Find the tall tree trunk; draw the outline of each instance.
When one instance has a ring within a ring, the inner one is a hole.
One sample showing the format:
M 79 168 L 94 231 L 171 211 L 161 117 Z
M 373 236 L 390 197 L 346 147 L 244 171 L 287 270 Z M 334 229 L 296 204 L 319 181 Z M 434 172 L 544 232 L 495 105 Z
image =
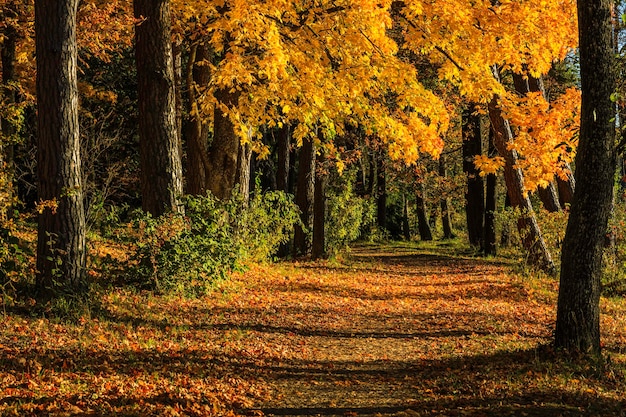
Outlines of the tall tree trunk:
M 239 192 L 243 198 L 244 202 L 247 202 L 249 198 L 251 181 L 251 171 L 252 149 L 249 143 L 240 144 L 237 162 L 237 171 L 235 177 L 235 185 L 239 184 Z
M 574 175 L 570 166 L 566 163 L 566 177 L 567 178 L 563 179 L 557 176 L 557 181 L 559 196 L 559 198 L 563 205 L 571 205 L 572 202 L 576 184 Z
M 495 173 L 486 175 L 486 189 L 485 204 L 484 227 L 484 243 L 483 248 L 485 255 L 495 256 L 497 254 L 495 218 L 495 215 L 497 207 L 497 177 Z M 496 151 L 493 139 L 494 134 L 493 129 L 489 129 L 489 139 L 488 156 L 494 156 Z
M 520 96 L 525 96 L 532 92 L 540 92 L 546 101 L 547 99 L 542 77 L 536 78 L 529 75 L 525 76 L 514 72 L 513 77 L 514 85 L 517 92 Z M 544 208 L 550 212 L 558 212 L 562 210 L 557 189 L 553 181 L 551 181 L 547 187 L 540 187 L 537 191 Z
M 183 92 L 182 63 L 182 44 L 179 40 L 172 42 L 173 68 L 175 91 L 175 110 L 176 130 L 176 134 L 179 150 L 179 154 L 182 160 L 183 155 L 182 140 L 183 116 L 183 105 L 182 96 Z
M 170 29 L 171 21 L 169 0 L 134 0 L 134 16 L 142 21 L 136 25 L 135 32 L 136 47 L 135 53 L 138 83 L 139 128 L 141 159 L 142 208 L 154 216 L 158 216 L 168 211 L 179 211 L 183 207 L 178 204 L 178 199 L 182 194 L 183 188 L 182 167 L 176 117 L 176 92 L 173 65 L 173 59 Z
M 423 182 L 420 178 L 417 185 L 416 200 L 416 207 L 418 222 L 418 229 L 421 241 L 428 241 L 432 240 L 432 236 L 431 229 L 428 222 L 426 205 L 425 200 L 425 190 Z
M 443 234 L 443 239 L 451 239 L 455 237 L 452 229 L 452 225 L 450 213 L 450 208 L 449 201 L 448 197 L 445 195 L 441 197 L 440 204 L 442 220 Z M 445 155 L 441 155 L 439 161 L 438 168 L 439 176 L 444 179 L 447 178 L 447 167 L 446 162 Z
M 0 143 L 0 198 L 3 200 L 0 203 L 0 220 L 9 216 L 13 205 L 14 157 L 14 141 L 15 129 L 11 121 L 5 117 L 1 117 L 0 123 L 3 139 Z M 15 104 L 17 100 L 15 88 L 12 84 L 16 81 L 15 68 L 16 50 L 16 46 L 18 38 L 18 30 L 12 25 L 7 25 L 3 33 L 4 39 L 0 47 L 0 52 L 2 67 L 2 95 L 1 99 L 8 106 Z M 14 12 L 7 7 L 5 13 L 12 14 L 16 17 Z
M 189 60 L 186 76 L 187 99 L 189 107 L 189 118 L 186 124 L 187 164 L 187 193 L 193 195 L 204 195 L 210 189 L 208 181 L 209 159 L 209 127 L 200 110 L 200 101 L 201 89 L 208 85 L 210 78 L 210 71 L 208 65 L 204 65 L 210 56 L 208 48 L 204 43 L 192 45 L 190 49 Z
M 211 191 L 218 199 L 228 199 L 231 195 L 237 180 L 238 159 L 241 145 L 241 142 L 235 131 L 235 127 L 229 117 L 222 110 L 219 105 L 215 107 L 214 116 L 214 133 L 209 152 L 209 163 L 207 173 L 208 184 Z M 237 105 L 239 93 L 235 92 L 232 93 L 225 90 L 218 90 L 215 94 L 218 101 L 229 108 Z
M 376 176 L 377 221 L 378 226 L 382 229 L 386 229 L 387 223 L 387 191 L 386 182 L 385 159 L 385 154 L 383 150 L 375 151 Z
M 507 144 L 514 139 L 508 120 L 504 119 L 498 104 L 498 97 L 494 96 L 488 106 L 490 120 L 494 133 L 494 144 L 499 154 L 505 159 L 505 180 L 512 207 L 520 207 L 521 215 L 517 223 L 524 247 L 528 252 L 528 259 L 530 263 L 550 273 L 554 273 L 555 267 L 536 218 L 530 199 L 524 189 L 524 178 L 521 169 L 516 167 L 518 156 L 515 150 L 508 149 Z M 494 66 L 494 76 L 499 80 L 499 73 Z
M 326 201 L 325 192 L 327 183 L 328 175 L 325 159 L 323 155 L 319 155 L 316 166 L 314 190 L 314 211 L 313 232 L 312 255 L 314 259 L 322 258 L 326 256 L 325 237 L 325 227 Z
M 315 149 L 312 138 L 305 138 L 302 146 L 299 151 L 299 160 L 297 184 L 296 197 L 296 204 L 299 208 L 301 212 L 301 220 L 306 230 L 299 225 L 295 226 L 294 243 L 294 257 L 299 256 L 307 256 L 311 255 L 312 246 L 311 233 L 310 233 L 313 226 L 313 208 L 314 194 L 315 172 Z
M 290 145 L 291 133 L 289 125 L 285 125 L 278 131 L 277 150 L 277 157 L 278 161 L 277 174 L 277 188 L 279 191 L 288 192 L 289 188 L 290 155 Z
M 467 178 L 467 187 L 465 195 L 465 201 L 468 236 L 470 244 L 474 246 L 481 246 L 483 238 L 484 190 L 484 182 L 477 169 L 474 163 L 474 156 L 482 154 L 482 138 L 480 124 L 480 117 L 474 113 L 474 105 L 468 105 L 468 108 L 464 109 L 462 115 L 462 134 L 463 142 L 462 146 L 463 158 L 463 170 Z
M 615 139 L 615 109 L 610 97 L 615 91 L 614 56 L 611 46 L 611 32 L 612 0 L 578 0 L 579 45 L 582 100 L 580 135 L 576 158 L 576 187 L 562 249 L 562 258 L 555 338 L 556 346 L 570 351 L 600 353 L 600 299 L 603 246 L 611 207 L 616 160 Z
M 405 194 L 403 194 L 402 199 L 403 205 L 402 228 L 403 234 L 406 241 L 410 241 L 411 239 L 411 235 L 409 219 L 408 210 L 408 199 L 407 199 Z
M 76 21 L 79 0 L 38 0 L 35 4 L 35 31 L 36 35 L 38 128 L 37 165 L 39 199 L 48 205 L 38 217 L 37 272 L 37 288 L 43 299 L 52 297 L 56 291 L 75 293 L 86 289 L 85 274 L 86 251 L 85 242 L 85 215 L 82 183 L 78 112 Z M 57 204 L 56 210 L 51 206 Z

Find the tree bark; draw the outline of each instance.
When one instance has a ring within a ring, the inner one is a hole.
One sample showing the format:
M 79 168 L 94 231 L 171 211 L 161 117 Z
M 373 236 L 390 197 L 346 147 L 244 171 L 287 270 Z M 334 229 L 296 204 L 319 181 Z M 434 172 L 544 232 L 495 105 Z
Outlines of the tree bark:
M 555 338 L 555 346 L 574 352 L 600 353 L 600 297 L 603 247 L 611 208 L 616 161 L 615 136 L 615 108 L 610 98 L 615 90 L 614 55 L 611 46 L 612 23 L 612 0 L 578 0 L 579 43 L 582 101 L 580 135 L 576 158 L 576 187 L 562 249 L 562 258 Z
M 571 205 L 572 202 L 576 184 L 574 175 L 570 166 L 566 163 L 566 177 L 567 178 L 563 179 L 557 176 L 557 181 L 559 196 L 559 198 L 563 205 Z
M 497 177 L 495 173 L 486 175 L 485 215 L 484 213 L 484 242 L 483 246 L 484 254 L 488 256 L 495 256 L 497 252 L 495 219 L 495 215 L 497 207 Z M 496 151 L 493 139 L 494 134 L 492 128 L 489 131 L 489 142 L 488 155 L 491 156 L 495 155 Z
M 445 195 L 441 197 L 440 204 L 442 220 L 443 234 L 443 239 L 451 239 L 455 237 L 452 228 L 452 224 L 451 220 L 450 211 L 449 199 Z M 447 169 L 445 155 L 441 155 L 439 160 L 438 169 L 439 174 L 441 178 L 447 178 Z
M 241 142 L 235 131 L 235 127 L 226 113 L 217 105 L 214 112 L 214 131 L 213 140 L 210 146 L 209 153 L 209 163 L 207 173 L 207 177 L 209 188 L 214 195 L 219 199 L 228 199 L 231 195 L 237 180 L 238 160 L 241 144 Z M 230 108 L 237 105 L 239 92 L 231 92 L 224 90 L 218 90 L 215 94 L 218 101 Z
M 0 144 L 0 196 L 3 200 L 0 204 L 0 220 L 9 217 L 13 203 L 13 189 L 14 173 L 15 169 L 14 164 L 14 141 L 15 129 L 10 120 L 3 116 L 0 120 L 1 131 L 4 137 Z M 16 103 L 17 99 L 15 89 L 12 85 L 16 80 L 15 70 L 16 48 L 18 37 L 18 29 L 12 25 L 7 25 L 4 30 L 4 38 L 2 44 L 0 44 L 0 54 L 2 66 L 2 100 L 9 106 Z M 7 7 L 5 13 L 14 15 L 10 17 L 17 17 L 14 11 Z
M 380 151 L 375 152 L 376 164 L 376 187 L 377 217 L 377 225 L 382 229 L 386 229 L 387 225 L 387 197 L 385 163 L 385 156 L 384 151 L 380 150 Z
M 314 188 L 314 210 L 313 231 L 312 254 L 313 259 L 318 259 L 326 256 L 325 235 L 326 196 L 325 198 L 325 193 L 328 177 L 327 168 L 325 165 L 325 159 L 323 155 L 318 155 Z
M 142 20 L 135 27 L 135 52 L 138 86 L 139 123 L 142 200 L 142 208 L 154 216 L 158 216 L 168 211 L 178 211 L 183 208 L 177 202 L 183 191 L 182 166 L 176 120 L 176 92 L 173 65 L 173 59 L 170 29 L 171 21 L 169 0 L 134 0 L 134 8 L 135 18 Z
M 425 193 L 423 181 L 419 178 L 417 186 L 416 201 L 416 206 L 418 222 L 418 229 L 421 241 L 432 241 L 432 236 L 431 229 L 428 222 L 427 215 L 426 205 L 424 197 Z
M 201 65 L 210 58 L 207 46 L 201 43 L 192 45 L 190 49 L 189 62 L 186 74 L 187 94 L 187 99 L 189 107 L 189 118 L 186 124 L 187 164 L 187 193 L 193 195 L 205 195 L 210 188 L 208 182 L 209 158 L 209 127 L 201 113 L 200 107 L 200 89 L 208 85 L 210 78 L 210 71 L 208 65 Z
M 86 289 L 85 272 L 86 255 L 85 238 L 85 217 L 81 168 L 78 113 L 76 22 L 78 0 L 38 0 L 35 4 L 35 19 L 37 70 L 36 82 L 38 114 L 37 167 L 39 200 L 49 205 L 38 216 L 37 268 L 37 289 L 42 298 L 51 298 L 56 292 L 77 293 Z M 57 204 L 56 209 L 51 206 Z
M 279 191 L 288 192 L 289 188 L 290 155 L 290 145 L 291 133 L 289 125 L 285 125 L 279 130 L 277 144 L 277 157 L 278 161 L 277 174 L 277 188 Z
M 249 143 L 240 144 L 239 149 L 237 163 L 237 171 L 235 177 L 235 185 L 239 185 L 239 192 L 246 204 L 247 204 L 249 198 L 251 181 L 251 171 L 252 149 Z
M 315 149 L 312 138 L 305 138 L 299 152 L 299 160 L 297 184 L 296 195 L 296 204 L 299 208 L 301 212 L 301 220 L 306 230 L 300 225 L 296 225 L 294 237 L 294 257 L 301 256 L 310 256 L 312 248 L 311 231 L 313 224 L 313 206 L 314 194 L 315 172 Z
M 521 209 L 521 215 L 517 223 L 524 247 L 528 252 L 528 259 L 530 263 L 550 273 L 554 273 L 555 267 L 548 249 L 543 237 L 528 195 L 524 189 L 524 178 L 521 169 L 516 168 L 518 156 L 515 150 L 508 149 L 507 144 L 514 139 L 508 120 L 504 119 L 498 104 L 498 97 L 494 96 L 490 102 L 488 108 L 491 125 L 494 130 L 494 144 L 499 153 L 505 160 L 505 180 L 511 205 Z M 494 67 L 494 76 L 499 79 L 498 70 Z
M 462 146 L 463 158 L 463 170 L 467 178 L 467 189 L 465 195 L 465 201 L 468 236 L 470 244 L 474 246 L 481 246 L 483 238 L 484 190 L 484 182 L 477 169 L 474 163 L 474 156 L 482 154 L 482 141 L 480 123 L 480 118 L 474 112 L 474 106 L 469 104 L 468 108 L 463 110 L 462 117 L 462 134 L 463 142 Z
M 521 96 L 525 96 L 532 92 L 539 92 L 547 100 L 542 77 L 536 78 L 529 75 L 525 76 L 515 73 L 513 76 L 514 85 L 517 93 Z M 544 208 L 550 212 L 559 212 L 562 208 L 559 199 L 558 191 L 553 181 L 551 181 L 547 187 L 540 187 L 537 191 Z

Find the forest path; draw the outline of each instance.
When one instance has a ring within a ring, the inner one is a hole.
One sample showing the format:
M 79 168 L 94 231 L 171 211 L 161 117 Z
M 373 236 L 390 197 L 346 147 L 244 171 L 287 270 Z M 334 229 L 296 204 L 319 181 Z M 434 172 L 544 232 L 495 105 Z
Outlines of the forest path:
M 244 276 L 248 289 L 237 296 L 228 315 L 229 324 L 281 347 L 281 353 L 255 363 L 249 374 L 271 387 L 271 398 L 243 411 L 247 413 L 273 415 L 376 415 L 380 414 L 443 415 L 560 415 L 576 408 L 546 400 L 541 385 L 534 381 L 532 369 L 537 348 L 550 341 L 555 305 L 553 294 L 533 293 L 520 279 L 510 275 L 510 268 L 492 261 L 427 253 L 409 245 L 388 247 L 364 246 L 353 250 L 347 262 L 281 264 L 251 271 Z

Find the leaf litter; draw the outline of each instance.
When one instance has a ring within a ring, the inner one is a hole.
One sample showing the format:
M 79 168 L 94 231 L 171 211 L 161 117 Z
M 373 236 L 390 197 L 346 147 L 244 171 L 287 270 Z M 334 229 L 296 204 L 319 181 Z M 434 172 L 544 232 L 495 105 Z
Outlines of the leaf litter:
M 0 320 L 0 415 L 169 415 L 173 416 L 292 415 L 393 415 L 404 416 L 445 415 L 499 416 L 504 415 L 572 416 L 579 415 L 624 415 L 626 310 L 622 299 L 603 299 L 604 357 L 595 361 L 563 359 L 550 346 L 556 307 L 556 282 L 551 278 L 522 277 L 513 273 L 510 265 L 491 261 L 430 253 L 410 245 L 390 247 L 361 246 L 343 261 L 297 262 L 254 266 L 246 273 L 236 275 L 213 294 L 194 300 L 117 290 L 104 294 L 98 314 L 74 324 L 8 314 Z

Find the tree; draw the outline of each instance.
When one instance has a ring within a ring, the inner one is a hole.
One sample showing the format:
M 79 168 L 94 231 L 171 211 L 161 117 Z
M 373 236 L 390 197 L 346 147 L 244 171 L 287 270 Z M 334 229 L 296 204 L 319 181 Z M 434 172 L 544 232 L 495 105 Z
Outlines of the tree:
M 470 105 L 468 108 L 463 110 L 462 117 L 462 134 L 463 170 L 467 178 L 467 189 L 465 195 L 465 203 L 468 235 L 470 244 L 478 247 L 482 245 L 483 235 L 483 220 L 485 199 L 484 194 L 484 182 L 483 177 L 479 175 L 479 171 L 474 164 L 474 160 L 477 155 L 482 155 L 482 139 L 480 121 L 480 117 L 475 112 L 474 106 Z
M 315 175 L 316 148 L 313 138 L 306 138 L 299 151 L 298 172 L 296 195 L 296 203 L 301 212 L 301 216 L 302 225 L 296 225 L 295 230 L 293 251 L 295 256 L 307 256 L 311 255 L 312 247 L 312 236 L 311 232 L 313 227 L 314 217 Z
M 55 294 L 50 291 L 59 286 L 61 291 L 76 292 L 84 289 L 86 253 L 85 244 L 85 217 L 81 176 L 81 162 L 78 117 L 76 18 L 79 0 L 38 0 L 35 4 L 35 18 L 37 69 L 36 88 L 37 92 L 38 126 L 37 143 L 38 147 L 37 168 L 39 198 L 41 202 L 38 224 L 37 261 L 37 287 L 43 298 L 49 298 Z
M 555 338 L 555 346 L 572 351 L 598 353 L 600 349 L 599 305 L 603 247 L 611 207 L 616 161 L 615 134 L 615 107 L 611 97 L 615 90 L 614 55 L 612 48 L 612 0 L 578 0 L 579 42 L 582 99 L 580 133 L 575 172 L 576 186 L 563 245 Z
M 157 216 L 169 211 L 177 211 L 181 209 L 177 199 L 182 195 L 183 188 L 182 169 L 176 114 L 176 100 L 171 33 L 170 27 L 171 23 L 169 0 L 134 0 L 134 14 L 138 22 L 135 29 L 136 44 L 135 48 L 138 84 L 139 128 L 141 163 L 142 206 L 145 211 Z

